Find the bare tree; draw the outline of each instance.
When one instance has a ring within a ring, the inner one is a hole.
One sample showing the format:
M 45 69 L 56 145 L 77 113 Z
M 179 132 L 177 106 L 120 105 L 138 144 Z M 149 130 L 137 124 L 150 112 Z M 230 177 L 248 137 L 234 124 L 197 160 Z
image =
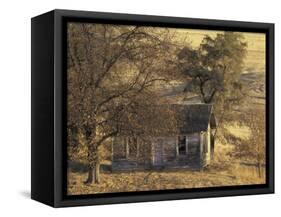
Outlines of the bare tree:
M 254 162 L 257 165 L 259 177 L 263 176 L 262 175 L 262 166 L 265 162 L 265 156 L 266 152 L 265 143 L 266 142 L 265 137 L 265 116 L 264 112 L 259 112 L 261 111 L 253 109 L 249 112 L 245 113 L 245 118 L 244 116 L 245 121 L 251 132 L 251 134 L 248 139 L 238 139 L 241 141 L 236 141 L 234 145 L 235 149 L 234 150 L 233 156 L 238 157 L 242 159 Z
M 68 28 L 68 126 L 75 136 L 77 128 L 81 131 L 86 141 L 88 149 L 88 155 L 87 159 L 89 167 L 88 177 L 85 183 L 99 182 L 100 178 L 99 174 L 100 162 L 98 151 L 100 146 L 107 140 L 125 131 L 132 134 L 144 134 L 153 127 L 147 129 L 143 126 L 152 126 L 144 124 L 148 120 L 145 114 L 151 114 L 152 108 L 158 108 L 149 106 L 158 103 L 155 89 L 164 83 L 169 81 L 169 66 L 165 59 L 168 55 L 169 49 L 169 34 L 167 30 L 160 31 L 145 27 L 125 26 L 98 24 L 69 23 Z

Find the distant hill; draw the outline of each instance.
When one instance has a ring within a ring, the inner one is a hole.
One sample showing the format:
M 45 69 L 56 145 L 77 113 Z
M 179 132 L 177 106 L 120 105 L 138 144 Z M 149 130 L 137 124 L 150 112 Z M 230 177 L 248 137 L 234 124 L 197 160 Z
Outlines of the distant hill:
M 241 82 L 248 93 L 249 96 L 254 98 L 261 99 L 265 99 L 265 77 L 264 73 L 250 72 L 246 72 L 242 73 L 240 78 Z
M 240 81 L 242 83 L 244 90 L 250 98 L 250 103 L 248 103 L 248 105 L 255 104 L 265 105 L 265 78 L 264 73 L 256 72 L 250 72 L 246 71 L 241 74 Z M 176 83 L 174 84 L 169 86 L 161 87 L 159 89 L 160 95 L 169 101 L 169 102 L 174 103 L 188 104 L 201 103 L 200 97 L 195 93 L 191 91 L 184 92 L 184 90 L 186 86 L 186 84 L 182 83 Z

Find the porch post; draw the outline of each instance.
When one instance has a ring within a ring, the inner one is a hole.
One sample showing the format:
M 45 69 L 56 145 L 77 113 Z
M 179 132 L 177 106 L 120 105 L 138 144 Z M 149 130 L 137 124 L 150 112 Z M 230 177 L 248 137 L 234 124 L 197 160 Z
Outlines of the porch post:
M 178 143 L 178 136 L 176 136 L 176 156 L 179 156 L 179 152 Z
M 154 143 L 152 140 L 151 145 L 151 152 L 152 166 L 154 163 Z
M 139 155 L 139 139 L 137 138 L 136 137 L 137 148 L 136 152 L 137 150 L 136 156 L 138 159 Z
M 200 146 L 200 162 L 201 166 L 200 164 L 201 168 L 203 167 L 203 162 L 204 164 L 203 159 L 203 140 L 204 142 L 203 137 L 203 133 L 202 130 L 199 134 Z
M 126 153 L 126 160 L 129 156 L 129 137 L 125 137 Z
M 185 136 L 185 140 L 186 150 L 186 154 L 188 154 L 188 136 Z
M 113 162 L 113 156 L 114 154 L 113 153 L 114 149 L 113 151 L 114 141 L 114 137 L 112 137 L 111 148 L 111 159 Z

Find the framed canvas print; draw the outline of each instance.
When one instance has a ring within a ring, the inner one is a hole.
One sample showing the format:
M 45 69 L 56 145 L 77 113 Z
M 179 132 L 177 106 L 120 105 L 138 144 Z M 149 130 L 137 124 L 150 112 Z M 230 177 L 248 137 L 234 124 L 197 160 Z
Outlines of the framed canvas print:
M 274 25 L 266 23 L 243 22 L 152 16 L 105 13 L 59 10 L 55 10 L 32 19 L 32 198 L 55 207 L 133 202 L 274 193 Z

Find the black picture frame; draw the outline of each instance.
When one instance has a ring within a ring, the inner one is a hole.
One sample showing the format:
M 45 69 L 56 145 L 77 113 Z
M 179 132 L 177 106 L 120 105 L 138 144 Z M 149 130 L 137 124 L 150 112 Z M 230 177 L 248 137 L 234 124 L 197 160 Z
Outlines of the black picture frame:
M 138 202 L 183 199 L 230 196 L 259 194 L 274 193 L 274 23 L 264 23 L 229 21 L 170 17 L 139 15 L 94 12 L 63 10 L 54 10 L 42 15 L 32 18 L 31 42 L 32 50 L 31 78 L 32 82 L 32 119 L 31 170 L 32 174 L 31 181 L 31 198 L 54 207 L 59 207 Z M 140 192 L 113 193 L 90 195 L 66 196 L 66 111 L 66 31 L 66 22 L 90 22 L 116 24 L 125 24 L 183 28 L 251 32 L 261 32 L 266 34 L 266 139 L 267 143 L 266 150 L 266 184 L 257 185 L 203 188 L 178 190 L 168 190 Z

